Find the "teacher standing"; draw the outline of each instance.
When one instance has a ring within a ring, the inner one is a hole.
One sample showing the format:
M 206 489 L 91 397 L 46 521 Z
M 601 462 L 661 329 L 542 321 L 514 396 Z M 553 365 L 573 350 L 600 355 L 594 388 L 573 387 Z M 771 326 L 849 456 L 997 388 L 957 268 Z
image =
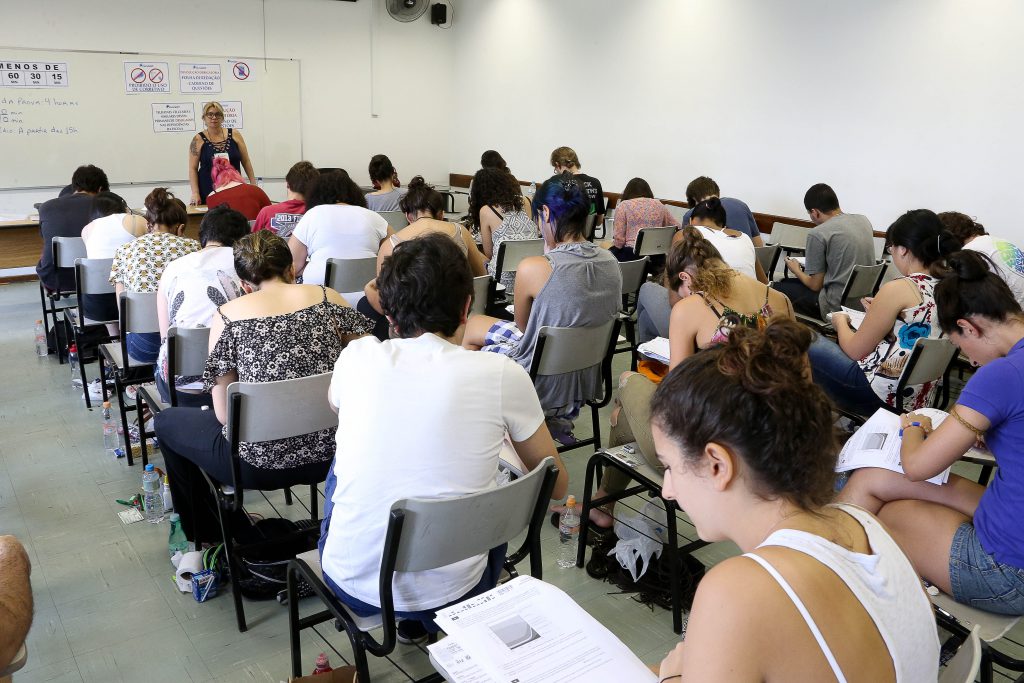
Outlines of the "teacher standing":
M 236 170 L 244 169 L 250 184 L 256 184 L 256 179 L 245 142 L 240 132 L 223 126 L 225 113 L 221 104 L 214 101 L 206 104 L 203 109 L 203 121 L 206 128 L 192 139 L 189 149 L 189 175 L 192 195 L 190 205 L 205 204 L 207 197 L 213 190 L 211 171 L 214 157 L 224 156 Z

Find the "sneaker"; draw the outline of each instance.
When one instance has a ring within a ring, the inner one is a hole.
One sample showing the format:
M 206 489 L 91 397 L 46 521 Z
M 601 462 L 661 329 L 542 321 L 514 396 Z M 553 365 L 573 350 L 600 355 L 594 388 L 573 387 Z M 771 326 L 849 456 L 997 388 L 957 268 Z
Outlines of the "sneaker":
M 397 639 L 399 643 L 410 645 L 425 641 L 428 637 L 428 633 L 422 622 L 411 620 L 398 620 L 397 625 Z

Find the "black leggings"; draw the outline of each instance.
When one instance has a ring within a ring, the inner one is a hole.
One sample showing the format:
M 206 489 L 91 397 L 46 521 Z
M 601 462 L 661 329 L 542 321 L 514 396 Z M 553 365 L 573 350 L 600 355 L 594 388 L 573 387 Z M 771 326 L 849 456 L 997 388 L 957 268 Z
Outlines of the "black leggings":
M 212 409 L 178 407 L 165 410 L 155 416 L 155 429 L 164 459 L 175 511 L 180 515 L 183 531 L 188 539 L 196 543 L 219 543 L 221 539 L 216 499 L 202 474 L 204 470 L 214 481 L 227 484 L 232 483 L 231 446 L 222 433 L 222 426 Z M 240 466 L 242 488 L 262 490 L 277 490 L 285 487 L 324 481 L 331 464 L 329 460 L 286 469 L 255 468 L 243 460 Z M 238 528 L 249 524 L 244 515 L 240 512 L 226 517 L 226 523 Z

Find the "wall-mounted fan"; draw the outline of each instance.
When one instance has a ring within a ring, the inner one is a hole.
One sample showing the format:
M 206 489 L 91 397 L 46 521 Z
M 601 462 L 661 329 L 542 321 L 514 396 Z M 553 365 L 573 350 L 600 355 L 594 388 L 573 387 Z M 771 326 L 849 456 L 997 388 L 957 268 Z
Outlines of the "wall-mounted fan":
M 400 22 L 410 22 L 415 20 L 422 16 L 427 10 L 431 0 L 386 0 L 386 4 L 387 10 L 391 17 Z

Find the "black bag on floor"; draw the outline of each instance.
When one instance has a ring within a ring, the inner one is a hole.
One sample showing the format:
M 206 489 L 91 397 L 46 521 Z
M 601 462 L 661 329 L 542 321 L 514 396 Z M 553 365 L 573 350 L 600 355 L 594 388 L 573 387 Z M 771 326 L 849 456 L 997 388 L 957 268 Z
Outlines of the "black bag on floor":
M 243 549 L 238 558 L 239 576 L 235 577 L 235 582 L 244 597 L 255 600 L 267 600 L 276 598 L 280 592 L 286 589 L 287 566 L 289 561 L 304 552 L 316 548 L 320 530 L 319 523 L 308 519 L 297 522 L 280 518 L 261 519 L 235 533 L 235 542 L 241 545 L 259 544 L 252 548 Z M 313 594 L 309 586 L 300 586 L 300 595 Z

